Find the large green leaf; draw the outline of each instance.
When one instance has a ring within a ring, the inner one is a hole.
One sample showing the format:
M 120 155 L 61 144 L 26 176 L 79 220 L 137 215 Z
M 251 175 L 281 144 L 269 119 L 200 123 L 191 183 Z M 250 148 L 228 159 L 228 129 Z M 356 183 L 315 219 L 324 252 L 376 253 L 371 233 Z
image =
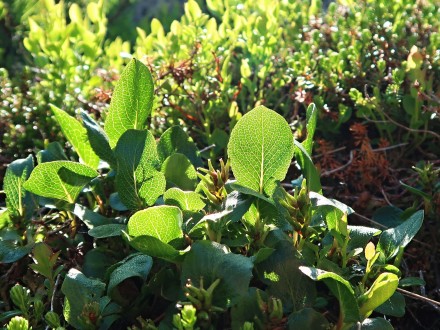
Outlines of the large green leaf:
M 146 205 L 152 205 L 165 190 L 166 183 L 164 175 L 156 169 L 158 162 L 155 139 L 150 132 L 143 130 L 132 130 L 130 129 L 123 134 L 119 140 L 114 151 L 117 162 L 117 172 L 115 182 L 118 193 L 121 200 L 125 206 L 132 210 L 137 210 L 142 208 Z
M 413 238 L 417 233 L 421 227 L 423 222 L 424 214 L 423 210 L 421 210 L 416 212 L 410 217 L 397 227 L 388 229 L 382 232 L 378 243 L 377 250 L 383 253 L 387 261 L 388 260 L 394 257 L 398 252 L 401 247 L 405 247 Z
M 301 266 L 300 269 L 304 274 L 308 276 L 312 279 L 316 281 L 323 281 L 328 287 L 334 296 L 338 299 L 340 306 L 340 311 L 343 321 L 347 323 L 354 322 L 358 322 L 360 319 L 360 314 L 357 301 L 353 290 L 349 282 L 338 275 L 336 273 L 324 271 L 313 267 L 309 267 Z
M 258 106 L 240 119 L 232 131 L 228 147 L 228 151 L 231 162 L 231 166 L 238 183 L 253 190 L 270 195 L 275 187 L 275 180 L 284 180 L 294 152 L 293 136 L 290 127 L 283 117 L 275 112 L 263 106 Z
M 152 258 L 149 256 L 141 254 L 135 254 L 127 257 L 116 265 L 116 267 L 111 271 L 109 283 L 107 289 L 107 293 L 110 294 L 115 287 L 125 280 L 132 277 L 138 277 L 145 281 L 150 271 L 153 264 Z
M 54 161 L 37 165 L 32 172 L 30 177 L 24 184 L 25 189 L 37 195 L 45 197 L 58 199 L 66 201 L 73 204 L 84 186 L 97 176 L 97 172 L 93 169 L 85 165 L 68 161 Z
M 109 137 L 110 145 L 113 149 L 117 143 L 122 134 L 129 129 L 144 129 L 146 121 L 152 110 L 154 91 L 153 81 L 150 72 L 146 66 L 136 59 L 132 59 L 122 73 L 113 93 L 108 114 L 105 123 L 105 131 Z
M 128 235 L 136 237 L 146 235 L 154 237 L 165 243 L 168 243 L 175 239 L 184 237 L 181 229 L 182 223 L 182 213 L 179 207 L 163 205 L 148 208 L 137 212 L 131 217 L 128 223 Z
M 9 213 L 12 218 L 17 217 L 24 217 L 27 213 L 29 216 L 29 211 L 32 212 L 33 206 L 31 195 L 24 189 L 23 184 L 29 177 L 33 169 L 33 159 L 31 154 L 25 159 L 18 159 L 8 165 L 4 179 L 3 188 L 6 195 L 6 203 Z
M 405 307 L 406 305 L 404 296 L 400 293 L 396 291 L 390 298 L 381 305 L 375 309 L 375 313 L 376 312 L 390 316 L 399 317 L 403 317 L 405 313 Z
M 163 163 L 161 168 L 161 172 L 164 173 L 167 182 L 167 186 L 170 188 L 174 186 L 179 188 L 183 190 L 194 190 L 197 184 L 197 173 L 193 165 L 185 155 L 178 153 L 174 153 L 166 159 Z
M 314 283 L 298 269 L 304 262 L 290 242 L 285 239 L 275 245 L 275 250 L 267 259 L 256 265 L 256 269 L 259 276 L 263 283 L 267 285 L 269 294 L 282 300 L 283 308 L 288 311 L 295 311 L 310 306 L 315 301 L 316 295 L 315 283 Z
M 184 191 L 178 188 L 170 188 L 165 192 L 163 196 L 166 205 L 172 205 L 180 207 L 180 209 L 187 211 L 198 211 L 203 209 L 206 203 L 202 199 L 201 195 L 193 191 Z
M 113 152 L 110 146 L 108 137 L 107 135 L 98 123 L 97 123 L 84 111 L 81 112 L 84 127 L 87 131 L 87 135 L 91 146 L 96 154 L 102 159 L 108 163 L 111 167 L 116 168 L 116 160 L 114 156 Z
M 72 268 L 69 271 L 63 282 L 61 289 L 62 293 L 65 295 L 64 316 L 68 323 L 77 329 L 83 328 L 83 324 L 80 320 L 81 314 L 85 305 L 94 302 L 98 302 L 105 290 L 105 284 L 98 280 L 88 278 L 78 270 Z
M 91 229 L 88 233 L 91 236 L 95 238 L 103 238 L 121 236 L 123 230 L 125 230 L 127 226 L 123 224 L 103 224 L 105 225 L 98 226 Z
M 199 286 L 202 277 L 205 289 L 211 285 L 215 280 L 220 279 L 220 283 L 216 288 L 213 295 L 213 304 L 222 307 L 226 307 L 229 302 L 233 302 L 238 298 L 247 293 L 252 274 L 253 264 L 251 260 L 241 255 L 228 252 L 226 247 L 220 244 L 209 241 L 197 241 L 191 246 L 191 250 L 186 255 L 182 267 L 181 282 L 184 286 L 189 279 L 194 286 Z
M 99 158 L 93 149 L 88 138 L 87 131 L 78 120 L 68 114 L 63 110 L 51 104 L 50 107 L 55 116 L 56 119 L 61 127 L 63 133 L 85 164 L 95 169 L 96 169 L 99 163 Z
M 203 162 L 199 156 L 197 146 L 184 130 L 179 126 L 173 126 L 165 131 L 162 135 L 158 143 L 157 148 L 160 161 L 162 162 L 174 153 L 179 153 L 185 155 L 191 162 L 194 166 L 198 167 L 203 166 Z

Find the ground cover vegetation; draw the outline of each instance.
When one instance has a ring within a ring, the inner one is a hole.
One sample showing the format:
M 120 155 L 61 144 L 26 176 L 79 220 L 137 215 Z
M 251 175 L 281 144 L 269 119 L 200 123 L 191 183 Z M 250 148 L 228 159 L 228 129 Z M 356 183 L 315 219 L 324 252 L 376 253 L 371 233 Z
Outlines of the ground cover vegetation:
M 279 329 L 437 328 L 439 324 L 427 320 L 438 313 L 440 280 L 438 215 L 440 210 L 439 157 L 440 58 L 439 7 L 434 1 L 340 1 L 324 7 L 320 1 L 187 1 L 182 7 L 182 17 L 173 21 L 169 12 L 145 25 L 146 18 L 131 16 L 140 8 L 136 1 L 12 1 L 0 1 L 0 177 L 4 185 L 0 201 L 0 321 L 8 329 L 74 328 L 79 329 Z

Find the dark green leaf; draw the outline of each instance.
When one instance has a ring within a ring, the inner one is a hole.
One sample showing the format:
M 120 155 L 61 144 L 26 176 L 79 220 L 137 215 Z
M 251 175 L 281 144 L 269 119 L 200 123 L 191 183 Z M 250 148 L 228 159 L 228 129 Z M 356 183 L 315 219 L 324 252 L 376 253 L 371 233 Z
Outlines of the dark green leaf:
M 420 286 L 422 286 L 426 285 L 426 283 L 422 278 L 416 277 L 407 277 L 399 280 L 399 287 Z
M 173 126 L 165 131 L 162 135 L 159 142 L 158 141 L 157 149 L 160 161 L 163 162 L 170 156 L 175 153 L 179 153 L 185 155 L 191 162 L 194 166 L 199 167 L 203 166 L 203 163 L 198 154 L 197 147 L 193 141 L 183 129 L 179 126 Z
M 0 242 L 0 263 L 12 263 L 20 259 L 30 253 L 34 245 L 35 244 L 31 243 L 25 246 L 18 246 L 14 241 L 10 240 L 3 240 L 1 241 Z
M 103 238 L 121 236 L 123 230 L 126 230 L 127 225 L 121 224 L 106 224 L 99 226 L 89 230 L 88 234 L 93 237 L 96 238 Z
M 327 319 L 320 313 L 311 308 L 305 308 L 301 310 L 293 313 L 289 315 L 287 325 L 289 330 L 302 329 L 307 329 L 314 330 L 323 329 L 321 330 L 329 329 L 329 323 Z
M 403 212 L 402 210 L 396 207 L 392 206 L 387 206 L 377 209 L 373 214 L 372 219 L 377 222 L 383 225 L 387 228 L 397 227 L 399 225 L 403 223 L 403 218 L 402 220 L 401 216 Z
M 282 240 L 275 247 L 275 251 L 264 261 L 256 265 L 257 272 L 260 278 L 268 287 L 268 293 L 273 296 L 282 300 L 283 304 L 283 308 L 287 311 L 295 311 L 311 305 L 315 299 L 316 293 L 315 284 L 298 269 L 304 262 L 295 250 L 291 242 Z
M 63 282 L 61 289 L 62 292 L 65 296 L 64 317 L 69 324 L 78 329 L 82 328 L 82 324 L 80 321 L 81 314 L 85 305 L 92 302 L 98 302 L 105 290 L 105 284 L 98 280 L 88 278 L 79 271 L 72 268 L 69 271 Z
M 113 152 L 110 146 L 108 137 L 104 131 L 99 124 L 94 121 L 85 111 L 82 111 L 81 114 L 83 120 L 83 124 L 87 131 L 87 135 L 91 146 L 96 154 L 102 159 L 108 163 L 112 168 L 116 168 L 116 160 L 114 156 Z
M 383 231 L 381 235 L 377 246 L 377 250 L 383 253 L 387 261 L 394 257 L 398 252 L 401 247 L 405 247 L 412 239 L 417 233 L 422 225 L 424 216 L 424 212 L 422 210 L 416 212 L 410 217 L 397 227 L 393 228 Z
M 153 264 L 152 258 L 149 256 L 141 254 L 136 254 L 134 255 L 130 255 L 120 262 L 118 264 L 117 268 L 114 269 L 110 275 L 110 280 L 107 289 L 107 294 L 110 294 L 115 287 L 125 280 L 132 277 L 138 277 L 142 279 L 142 280 L 146 280 L 149 273 Z
M 375 312 L 377 312 L 385 315 L 397 317 L 401 317 L 404 316 L 405 312 L 405 306 L 406 308 L 405 300 L 404 296 L 400 293 L 398 292 L 394 292 L 394 294 L 386 301 L 381 305 L 375 309 Z
M 39 164 L 47 162 L 62 160 L 68 160 L 67 156 L 65 154 L 63 147 L 57 142 L 52 142 L 47 145 L 46 149 L 38 152 L 37 155 L 37 161 Z
M 213 304 L 219 306 L 226 307 L 229 301 L 233 302 L 242 295 L 246 294 L 252 274 L 253 264 L 251 260 L 241 255 L 234 254 L 227 251 L 226 247 L 217 243 L 209 241 L 197 241 L 191 246 L 191 250 L 186 255 L 182 267 L 181 284 L 185 285 L 189 279 L 194 286 L 199 286 L 201 277 L 203 277 L 204 287 L 209 287 L 216 279 L 220 279 L 220 283 L 213 293 Z

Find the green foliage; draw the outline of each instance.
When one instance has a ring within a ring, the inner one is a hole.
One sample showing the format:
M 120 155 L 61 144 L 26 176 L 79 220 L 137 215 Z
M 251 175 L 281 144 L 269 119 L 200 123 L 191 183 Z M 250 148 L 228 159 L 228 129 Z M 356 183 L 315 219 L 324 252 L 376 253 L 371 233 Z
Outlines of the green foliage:
M 53 107 L 54 112 L 68 140 L 84 161 L 84 152 L 106 160 L 97 169 L 68 159 L 56 143 L 38 155 L 38 163 L 33 169 L 28 160 L 16 163 L 19 170 L 10 173 L 11 187 L 22 186 L 32 199 L 38 200 L 40 207 L 32 205 L 33 215 L 38 221 L 26 223 L 26 228 L 11 227 L 1 231 L 0 249 L 2 262 L 13 262 L 27 255 L 33 246 L 31 269 L 46 279 L 33 296 L 25 287 L 17 286 L 11 290 L 11 299 L 30 326 L 41 329 L 43 322 L 54 327 L 62 327 L 64 321 L 74 329 L 107 329 L 136 324 L 147 329 L 161 328 L 198 329 L 227 328 L 265 329 L 276 327 L 291 327 L 295 324 L 328 326 L 327 313 L 336 321 L 336 327 L 347 329 L 358 325 L 390 327 L 388 322 L 369 318 L 373 311 L 401 307 L 401 302 L 393 297 L 401 276 L 399 267 L 403 249 L 419 230 L 423 220 L 423 212 L 415 212 L 399 226 L 381 232 L 372 228 L 349 226 L 347 216 L 353 210 L 342 203 L 322 197 L 320 183 L 310 155 L 317 111 L 309 107 L 308 137 L 304 145 L 295 141 L 290 126 L 281 115 L 263 106 L 259 106 L 245 114 L 232 129 L 227 151 L 230 158 L 216 167 L 208 160 L 208 169 L 195 168 L 200 159 L 198 150 L 183 130 L 171 128 L 157 142 L 152 132 L 146 129 L 152 106 L 153 90 L 147 67 L 134 58 L 120 78 L 103 128 L 83 112 L 82 123 Z M 289 192 L 282 186 L 295 152 L 295 145 L 303 161 L 297 161 L 304 179 L 300 185 Z M 63 309 L 48 303 L 55 295 L 58 280 L 62 280 L 60 295 L 64 300 Z M 188 18 L 196 19 L 202 15 L 195 2 L 188 2 L 186 9 Z M 27 204 L 23 194 L 7 188 L 7 198 Z M 323 300 L 330 306 L 337 300 L 340 314 L 334 315 L 334 309 L 324 307 Z M 377 248 L 370 240 L 377 234 L 381 234 Z M 17 208 L 16 202 L 8 204 L 8 214 Z M 316 286 L 314 281 L 323 281 L 328 287 Z M 139 319 L 145 315 L 151 315 L 155 321 Z M 231 170 L 237 181 L 229 180 Z

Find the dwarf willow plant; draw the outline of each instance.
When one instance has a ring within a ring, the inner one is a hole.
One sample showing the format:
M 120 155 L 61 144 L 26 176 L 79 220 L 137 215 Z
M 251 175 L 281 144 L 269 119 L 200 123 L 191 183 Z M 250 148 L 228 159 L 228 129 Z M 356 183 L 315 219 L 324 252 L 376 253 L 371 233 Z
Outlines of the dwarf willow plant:
M 78 120 L 55 106 L 50 107 L 63 132 L 80 157 L 80 162 L 68 160 L 56 143 L 38 154 L 36 167 L 32 157 L 13 162 L 7 170 L 4 189 L 7 195 L 7 208 L 1 216 L 0 262 L 13 263 L 31 252 L 36 263 L 29 267 L 46 278 L 45 292 L 48 297 L 63 297 L 63 310 L 50 309 L 47 301 L 39 311 L 39 320 L 31 320 L 37 326 L 42 319 L 49 325 L 59 327 L 63 324 L 60 313 L 69 325 L 77 329 L 101 329 L 144 326 L 148 328 L 207 329 L 225 328 L 242 329 L 264 329 L 277 327 L 350 329 L 366 326 L 376 329 L 389 329 L 392 325 L 380 314 L 397 316 L 404 312 L 404 299 L 396 290 L 399 284 L 416 283 L 411 279 L 402 279 L 399 267 L 403 250 L 421 227 L 424 212 L 417 212 L 397 227 L 382 231 L 372 228 L 348 225 L 347 215 L 353 212 L 347 205 L 322 197 L 320 182 L 310 157 L 317 114 L 313 105 L 308 108 L 308 137 L 302 144 L 294 140 L 291 128 L 282 116 L 263 106 L 256 107 L 241 118 L 232 130 L 228 146 L 229 159 L 217 168 L 210 160 L 208 169 L 196 171 L 203 163 L 195 144 L 181 127 L 173 127 L 164 132 L 158 142 L 147 128 L 154 98 L 152 78 L 146 66 L 134 58 L 126 67 L 117 84 L 103 128 L 85 111 Z M 81 267 L 56 267 L 58 262 L 65 263 L 67 251 L 46 235 L 53 222 L 58 226 L 64 226 L 75 244 L 93 240 L 93 247 L 87 248 Z M 10 290 L 17 308 L 10 324 L 30 320 L 29 291 L 22 287 Z M 304 175 L 301 184 L 288 192 L 282 185 L 294 156 Z M 61 293 L 56 291 L 56 280 L 62 276 Z M 58 216 L 42 214 L 42 209 L 52 209 Z M 48 241 L 57 252 L 53 251 L 39 241 Z M 317 287 L 314 281 L 323 281 L 327 288 Z M 330 307 L 335 299 L 339 308 Z

